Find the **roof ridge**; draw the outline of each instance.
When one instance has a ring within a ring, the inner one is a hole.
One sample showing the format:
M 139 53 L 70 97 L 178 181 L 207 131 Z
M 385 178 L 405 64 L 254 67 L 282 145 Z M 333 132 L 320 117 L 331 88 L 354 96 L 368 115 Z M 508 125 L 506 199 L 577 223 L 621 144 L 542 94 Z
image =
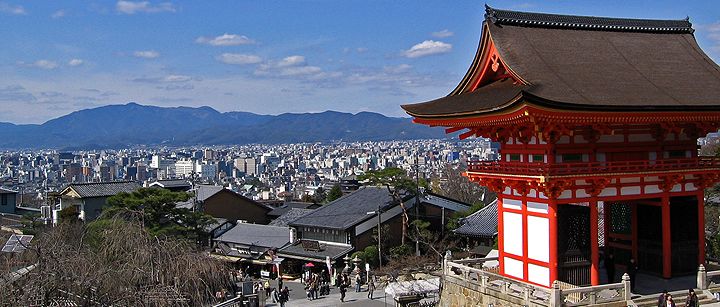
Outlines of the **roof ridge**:
M 692 23 L 689 22 L 689 17 L 679 20 L 651 19 L 640 19 L 590 16 L 567 15 L 516 11 L 495 9 L 485 4 L 485 19 L 497 25 L 508 25 L 528 27 L 553 28 L 584 30 L 629 32 L 662 33 L 693 33 Z

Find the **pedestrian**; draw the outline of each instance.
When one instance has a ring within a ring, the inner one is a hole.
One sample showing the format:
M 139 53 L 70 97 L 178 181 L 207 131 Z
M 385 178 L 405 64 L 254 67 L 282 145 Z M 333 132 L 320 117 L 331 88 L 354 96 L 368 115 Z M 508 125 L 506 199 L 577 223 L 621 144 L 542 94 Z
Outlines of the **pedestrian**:
M 372 300 L 373 300 L 373 293 L 375 289 L 375 283 L 374 276 L 373 276 L 369 279 L 368 284 L 368 293 L 367 297 Z
M 688 291 L 688 295 L 685 304 L 686 307 L 698 307 L 699 305 L 699 300 L 696 294 L 693 289 L 689 289 Z
M 638 270 L 639 269 L 637 263 L 632 257 L 628 266 L 628 273 L 630 278 L 631 286 L 631 292 L 635 292 L 636 286 L 636 278 Z
M 340 299 L 342 303 L 343 302 L 346 294 L 347 288 L 348 287 L 350 283 L 349 278 L 347 275 L 348 274 L 343 274 L 340 279 L 340 283 L 339 288 L 341 295 Z
M 278 292 L 275 287 L 271 288 L 271 295 L 273 303 L 277 303 L 279 301 L 278 298 Z
M 271 292 L 270 284 L 269 280 L 265 280 L 263 284 L 263 287 L 265 291 L 265 297 L 269 297 Z
M 362 279 L 359 273 L 355 275 L 355 290 L 356 292 L 360 292 L 361 290 L 361 281 Z
M 277 286 L 278 291 L 281 291 L 283 288 L 283 280 L 279 275 L 278 280 L 278 288 Z
M 663 306 L 668 307 L 676 307 L 676 306 L 673 300 L 672 295 L 668 294 L 666 297 L 665 305 Z
M 606 256 L 604 260 L 604 263 L 608 281 L 608 283 L 614 283 L 615 271 L 615 263 L 614 256 L 612 252 L 609 252 Z
M 663 291 L 658 298 L 657 305 L 659 307 L 660 307 L 664 306 L 668 292 L 667 290 L 663 290 Z
M 284 307 L 286 302 L 289 300 L 289 290 L 287 286 L 285 286 L 280 292 L 279 299 L 280 303 L 280 307 Z

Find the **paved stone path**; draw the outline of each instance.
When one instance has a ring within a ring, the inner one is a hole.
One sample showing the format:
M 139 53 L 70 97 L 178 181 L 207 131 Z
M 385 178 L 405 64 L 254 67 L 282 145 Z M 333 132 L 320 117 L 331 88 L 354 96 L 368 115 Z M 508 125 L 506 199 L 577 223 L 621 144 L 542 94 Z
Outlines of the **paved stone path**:
M 361 292 L 355 292 L 354 287 L 350 287 L 346 293 L 345 303 L 340 303 L 340 293 L 338 288 L 331 287 L 330 294 L 311 301 L 306 298 L 306 293 L 302 284 L 298 281 L 287 281 L 283 284 L 286 285 L 290 291 L 290 300 L 284 306 L 289 307 L 305 306 L 316 307 L 345 306 L 351 307 L 354 306 L 366 306 L 370 307 L 383 306 L 394 306 L 392 297 L 387 296 L 387 305 L 385 302 L 385 298 L 384 288 L 379 288 L 374 291 L 374 300 L 368 299 L 366 287 L 363 287 Z M 272 303 L 272 299 L 268 299 L 265 306 L 279 306 L 279 303 Z

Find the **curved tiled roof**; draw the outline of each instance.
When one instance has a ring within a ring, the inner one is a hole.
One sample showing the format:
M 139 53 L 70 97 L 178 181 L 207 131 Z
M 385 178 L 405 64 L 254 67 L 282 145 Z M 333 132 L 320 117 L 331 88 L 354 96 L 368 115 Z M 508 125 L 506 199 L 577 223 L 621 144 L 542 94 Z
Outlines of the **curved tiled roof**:
M 498 231 L 497 199 L 486 206 L 465 218 L 461 222 L 461 226 L 454 230 L 455 233 L 461 235 L 478 237 L 493 238 Z
M 130 193 L 142 187 L 137 182 L 122 181 L 124 182 L 113 182 L 91 183 L 79 183 L 71 184 L 65 189 L 73 189 L 81 198 L 100 197 L 107 197 L 122 193 L 120 192 Z
M 686 20 L 656 20 L 609 18 L 515 12 L 489 8 L 483 27 L 483 37 L 472 66 L 456 90 L 448 96 L 431 101 L 403 106 L 407 113 L 418 118 L 453 118 L 498 113 L 525 102 L 560 110 L 623 111 L 720 111 L 720 67 L 703 52 L 695 40 L 690 22 Z M 481 85 L 477 89 L 471 88 L 490 47 L 495 49 L 503 64 L 518 80 L 515 85 L 510 78 Z
M 486 19 L 496 24 L 503 25 L 509 25 L 533 27 L 548 27 L 572 29 L 612 31 L 645 32 L 670 33 L 694 33 L 692 25 L 687 18 L 680 20 L 668 20 L 636 19 L 565 15 L 538 13 L 522 12 L 496 9 L 486 5 Z

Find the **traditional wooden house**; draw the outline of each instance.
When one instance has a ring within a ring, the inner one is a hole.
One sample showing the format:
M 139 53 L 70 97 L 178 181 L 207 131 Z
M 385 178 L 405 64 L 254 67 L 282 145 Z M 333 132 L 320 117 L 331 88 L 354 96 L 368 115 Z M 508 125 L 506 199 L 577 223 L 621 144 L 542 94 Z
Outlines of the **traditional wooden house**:
M 123 192 L 130 193 L 142 187 L 137 182 L 122 181 L 120 182 L 84 183 L 79 183 L 71 184 L 61 191 L 59 195 L 60 201 L 52 211 L 53 224 L 57 223 L 59 211 L 69 207 L 75 207 L 79 215 L 79 218 L 85 221 L 90 221 L 97 218 L 107 204 L 107 198 Z

